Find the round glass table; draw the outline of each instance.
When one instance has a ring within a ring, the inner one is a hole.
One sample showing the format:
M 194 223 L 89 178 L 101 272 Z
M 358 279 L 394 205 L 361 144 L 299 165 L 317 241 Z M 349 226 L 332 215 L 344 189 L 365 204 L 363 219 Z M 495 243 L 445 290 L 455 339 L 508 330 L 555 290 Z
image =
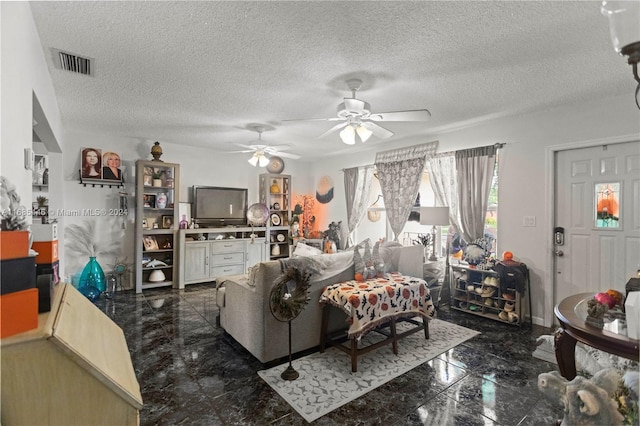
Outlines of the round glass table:
M 561 375 L 571 381 L 576 375 L 575 352 L 575 346 L 578 341 L 600 350 L 632 360 L 639 361 L 640 351 L 640 341 L 628 337 L 624 314 L 617 311 L 610 311 L 601 322 L 591 320 L 587 314 L 587 302 L 593 297 L 595 293 L 582 293 L 565 298 L 554 308 L 554 312 L 560 324 L 560 328 L 555 332 L 555 353 Z

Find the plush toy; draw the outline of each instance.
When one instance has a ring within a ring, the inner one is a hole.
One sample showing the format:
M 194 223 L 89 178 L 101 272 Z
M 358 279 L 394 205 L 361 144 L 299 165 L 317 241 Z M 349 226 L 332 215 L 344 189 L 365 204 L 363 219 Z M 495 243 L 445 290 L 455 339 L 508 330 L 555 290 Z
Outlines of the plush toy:
M 375 270 L 369 256 L 369 264 L 360 253 L 358 246 L 354 250 L 354 260 L 355 274 L 354 279 L 358 281 L 366 281 L 367 279 L 374 278 L 376 274 Z
M 564 405 L 564 416 L 561 425 L 565 426 L 582 425 L 612 425 L 623 425 L 624 418 L 618 410 L 618 405 L 613 398 L 622 378 L 615 369 L 606 369 L 598 371 L 590 380 L 577 375 L 572 381 L 568 381 L 557 372 L 543 373 L 538 376 L 538 387 L 547 400 L 553 403 L 560 403 Z
M 383 259 L 381 257 L 379 252 L 381 241 L 377 241 L 374 245 L 372 253 L 372 259 L 376 274 L 376 278 L 380 278 L 384 277 L 385 271 L 385 267 Z
M 341 231 L 342 227 L 341 225 L 341 221 L 337 222 L 331 222 L 329 225 L 329 229 L 324 232 L 325 236 L 334 242 L 335 242 L 337 250 L 343 249 L 344 247 L 342 241 L 342 236 Z

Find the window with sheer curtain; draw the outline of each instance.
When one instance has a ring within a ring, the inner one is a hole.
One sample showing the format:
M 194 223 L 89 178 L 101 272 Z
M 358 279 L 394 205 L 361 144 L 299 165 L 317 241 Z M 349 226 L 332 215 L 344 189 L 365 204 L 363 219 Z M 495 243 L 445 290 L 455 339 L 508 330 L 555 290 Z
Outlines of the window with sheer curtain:
M 388 225 L 382 193 L 378 179 L 374 177 L 372 181 L 368 205 L 371 212 L 377 213 L 364 216 L 357 229 L 358 240 L 369 238 L 375 241 L 381 238 L 393 239 L 393 232 Z M 493 255 L 497 252 L 498 206 L 498 180 L 499 170 L 498 163 L 496 159 L 491 175 L 491 181 L 487 204 L 484 217 L 484 234 L 492 240 L 490 250 Z M 398 236 L 398 241 L 405 245 L 411 245 L 417 243 L 420 235 L 430 233 L 430 228 L 420 225 L 419 220 L 418 208 L 414 208 L 415 214 L 411 214 L 409 219 Z M 432 184 L 431 175 L 435 172 L 430 166 L 431 162 L 427 161 L 427 165 L 421 179 L 418 193 L 421 206 L 447 205 L 436 202 L 437 197 Z M 458 234 L 455 223 L 452 227 L 439 227 L 441 243 L 436 245 L 442 248 L 442 256 L 446 255 L 448 241 L 450 253 L 457 252 L 468 242 Z M 444 160 L 445 164 L 451 164 L 453 168 L 453 176 L 456 176 L 454 153 L 449 153 L 451 160 Z M 455 209 L 451 209 L 450 214 L 455 216 Z M 432 158 L 438 161 L 439 153 Z

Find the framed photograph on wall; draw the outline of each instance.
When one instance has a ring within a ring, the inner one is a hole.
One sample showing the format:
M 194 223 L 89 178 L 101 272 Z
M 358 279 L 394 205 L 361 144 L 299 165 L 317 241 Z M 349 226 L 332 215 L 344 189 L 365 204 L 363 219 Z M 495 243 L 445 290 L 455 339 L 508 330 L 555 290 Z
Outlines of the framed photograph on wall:
M 81 178 L 95 179 L 102 180 L 102 150 L 95 148 L 81 148 Z
M 102 179 L 106 180 L 123 181 L 123 176 L 121 168 L 121 159 L 119 154 L 115 152 L 111 151 L 107 151 L 102 154 Z

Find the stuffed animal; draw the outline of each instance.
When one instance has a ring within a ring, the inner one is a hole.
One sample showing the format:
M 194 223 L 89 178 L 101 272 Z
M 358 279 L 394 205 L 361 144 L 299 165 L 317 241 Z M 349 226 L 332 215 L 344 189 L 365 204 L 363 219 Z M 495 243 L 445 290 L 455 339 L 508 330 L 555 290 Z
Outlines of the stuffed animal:
M 538 387 L 547 400 L 553 403 L 562 403 L 564 407 L 564 417 L 561 422 L 561 426 L 576 426 L 623 425 L 624 418 L 618 410 L 618 406 L 613 397 L 621 378 L 618 372 L 614 369 L 606 369 L 598 372 L 589 380 L 581 376 L 576 376 L 572 381 L 568 381 L 557 372 L 543 373 L 538 376 Z
M 342 230 L 341 221 L 337 222 L 331 222 L 329 225 L 329 229 L 324 232 L 325 236 L 329 239 L 335 242 L 337 250 L 340 250 L 344 248 L 342 241 L 341 228 Z

